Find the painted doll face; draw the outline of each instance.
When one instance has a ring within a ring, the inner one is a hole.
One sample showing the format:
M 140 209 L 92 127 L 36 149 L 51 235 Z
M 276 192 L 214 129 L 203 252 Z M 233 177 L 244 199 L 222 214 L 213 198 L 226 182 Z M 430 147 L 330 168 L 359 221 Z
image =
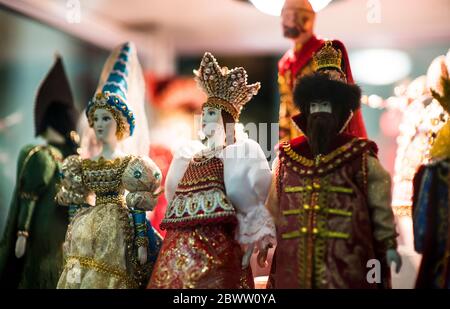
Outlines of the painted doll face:
M 202 110 L 202 131 L 207 138 L 211 138 L 212 137 L 221 130 L 224 130 L 221 110 L 217 108 L 205 106 Z
M 302 44 L 306 42 L 312 35 L 314 26 L 315 18 L 315 14 L 309 4 L 302 1 L 286 1 L 281 13 L 283 33 L 284 37 L 292 39 Z
M 332 113 L 332 107 L 330 102 L 328 101 L 318 101 L 316 102 L 311 102 L 310 107 L 310 114 L 319 113 Z
M 94 123 L 93 126 L 97 139 L 105 143 L 109 143 L 117 140 L 116 133 L 117 128 L 117 124 L 111 112 L 107 111 L 109 110 L 99 108 L 99 109 L 95 110 L 93 118 Z

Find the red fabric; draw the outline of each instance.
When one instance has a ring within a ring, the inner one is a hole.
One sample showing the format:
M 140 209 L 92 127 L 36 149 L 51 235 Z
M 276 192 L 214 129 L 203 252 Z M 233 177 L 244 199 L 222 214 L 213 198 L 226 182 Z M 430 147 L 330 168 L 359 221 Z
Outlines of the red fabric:
M 289 49 L 280 60 L 278 64 L 279 72 L 280 74 L 284 74 L 286 71 L 291 70 L 292 76 L 296 76 L 302 69 L 304 67 L 309 63 L 312 58 L 313 54 L 321 48 L 324 44 L 324 40 L 320 39 L 313 35 L 302 47 L 299 52 L 295 52 L 293 48 Z
M 287 51 L 278 63 L 279 73 L 283 75 L 286 71 L 291 70 L 292 76 L 296 76 L 310 61 L 314 53 L 321 49 L 323 47 L 325 40 L 317 38 L 316 36 L 312 36 L 304 45 L 299 52 L 295 52 L 293 48 Z M 367 133 L 361 111 L 359 108 L 353 116 L 346 128 L 344 132 L 358 137 L 367 138 Z M 342 53 L 343 70 L 347 78 L 347 82 L 353 84 L 354 82 L 347 51 L 344 44 L 338 40 L 333 40 L 333 47 L 340 49 Z
M 148 287 L 152 289 L 183 289 L 188 288 L 231 289 L 254 288 L 254 285 L 251 268 L 242 269 L 241 262 L 243 255 L 241 248 L 234 236 L 235 225 L 221 224 L 199 226 L 194 228 L 176 229 L 169 229 L 156 262 Z
M 164 146 L 160 145 L 152 144 L 150 147 L 149 156 L 155 163 L 160 169 L 162 173 L 162 177 L 161 186 L 164 187 L 165 182 L 165 178 L 167 174 L 173 156 L 170 150 Z M 164 237 L 167 231 L 160 229 L 160 224 L 164 217 L 166 210 L 167 205 L 167 201 L 164 194 L 161 194 L 158 199 L 158 201 L 153 211 L 148 214 L 148 218 L 151 222 L 153 227 Z

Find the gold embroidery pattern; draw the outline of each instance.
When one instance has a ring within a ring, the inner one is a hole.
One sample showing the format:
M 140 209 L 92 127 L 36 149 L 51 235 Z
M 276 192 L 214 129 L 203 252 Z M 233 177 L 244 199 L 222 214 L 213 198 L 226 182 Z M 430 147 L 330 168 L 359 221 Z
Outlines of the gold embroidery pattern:
M 103 193 L 113 192 L 122 194 L 123 189 L 121 188 L 122 180 L 122 176 L 124 171 L 132 157 L 130 155 L 123 158 L 118 158 L 111 160 L 107 160 L 101 157 L 96 161 L 88 159 L 82 160 L 82 178 L 85 185 L 87 187 L 92 191 L 100 195 Z
M 324 165 L 339 156 L 345 153 L 344 157 L 349 158 L 351 154 L 348 150 L 352 149 L 352 152 L 357 153 L 359 150 L 367 145 L 367 142 L 356 138 L 341 146 L 333 151 L 327 155 L 318 157 L 319 165 L 313 160 L 308 159 L 296 153 L 291 147 L 290 143 L 283 143 L 282 147 L 284 151 L 290 158 L 304 166 L 308 167 Z M 360 145 L 355 145 L 358 141 Z M 336 163 L 342 163 L 340 161 Z
M 118 196 L 110 195 L 101 196 L 103 195 L 97 195 L 96 198 L 96 206 L 104 204 L 113 204 L 125 207 L 125 199 L 123 195 L 116 195 Z
M 37 194 L 29 192 L 21 191 L 19 194 L 20 198 L 23 199 L 27 200 L 36 201 L 40 198 L 39 197 Z
M 394 206 L 392 207 L 394 215 L 397 217 L 412 217 L 412 206 L 406 205 L 402 205 L 404 206 Z
M 174 197 L 167 208 L 166 213 L 161 225 L 162 228 L 168 228 L 179 224 L 183 225 L 194 224 L 220 218 L 235 217 L 235 210 L 225 193 L 225 186 L 223 180 L 223 161 L 219 158 L 213 157 L 209 159 L 200 161 L 192 160 L 189 165 L 179 184 Z
M 134 226 L 129 217 L 129 211 L 124 202 L 124 192 L 122 180 L 122 176 L 132 156 L 129 156 L 106 161 L 103 157 L 96 161 L 86 159 L 81 161 L 81 171 L 83 184 L 96 194 L 96 201 L 95 206 L 80 210 L 69 225 L 66 236 L 66 243 L 71 244 L 73 237 L 73 224 L 80 218 L 93 212 L 100 211 L 109 207 L 114 207 L 113 213 L 119 217 L 117 223 L 106 227 L 113 233 L 124 235 L 123 243 L 117 243 L 117 248 L 123 248 L 125 252 L 127 267 L 123 272 L 115 273 L 116 267 L 107 264 L 106 262 L 92 261 L 87 257 L 79 256 L 76 251 L 69 253 L 69 257 L 76 257 L 88 267 L 92 267 L 103 273 L 108 273 L 114 276 L 127 280 L 127 287 L 141 287 L 147 283 L 153 267 L 151 261 L 141 265 L 137 259 L 137 245 L 135 242 Z M 76 233 L 80 233 L 79 228 Z M 106 242 L 108 238 L 104 238 Z
M 104 273 L 112 276 L 124 282 L 128 288 L 137 288 L 138 284 L 131 278 L 128 275 L 126 271 L 121 269 L 117 266 L 111 265 L 101 261 L 97 261 L 93 258 L 78 256 L 68 256 L 66 262 L 68 268 L 70 269 L 75 265 L 79 265 L 83 267 L 88 269 L 92 269 L 98 272 Z

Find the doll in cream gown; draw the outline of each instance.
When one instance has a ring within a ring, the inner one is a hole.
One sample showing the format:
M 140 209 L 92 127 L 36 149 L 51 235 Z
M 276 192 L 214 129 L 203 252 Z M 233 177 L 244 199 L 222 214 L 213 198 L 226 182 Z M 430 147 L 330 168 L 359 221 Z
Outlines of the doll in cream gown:
M 78 155 L 70 156 L 63 162 L 61 187 L 56 197 L 60 204 L 75 208 L 73 217 L 67 231 L 64 249 L 65 266 L 58 282 L 58 288 L 139 288 L 148 281 L 157 252 L 160 240 L 145 217 L 145 210 L 152 210 L 156 202 L 161 176 L 159 168 L 146 156 L 127 155 L 119 146 L 123 140 L 132 136 L 136 125 L 144 125 L 136 122 L 130 106 L 137 104 L 135 92 L 144 89 L 135 83 L 142 74 L 137 59 L 135 47 L 130 43 L 125 43 L 114 50 L 105 64 L 96 95 L 89 103 L 86 112 L 89 124 L 95 130 L 95 136 L 101 147 L 101 153 L 93 158 L 82 158 Z M 91 207 L 86 203 L 94 197 L 95 201 Z

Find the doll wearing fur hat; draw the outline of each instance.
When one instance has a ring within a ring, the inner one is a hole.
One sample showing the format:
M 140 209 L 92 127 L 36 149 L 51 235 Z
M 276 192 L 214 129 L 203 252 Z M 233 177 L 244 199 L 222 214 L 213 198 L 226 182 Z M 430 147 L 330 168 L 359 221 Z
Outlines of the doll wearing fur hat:
M 367 288 L 390 287 L 389 266 L 394 261 L 398 270 L 402 264 L 396 250 L 396 234 L 393 215 L 390 205 L 390 177 L 376 158 L 377 147 L 374 142 L 343 133 L 355 110 L 359 108 L 361 92 L 358 86 L 347 84 L 322 72 L 302 77 L 294 92 L 294 100 L 302 113 L 292 118 L 304 135 L 281 144 L 278 157 L 274 163 L 274 175 L 271 190 L 266 205 L 274 218 L 277 228 L 277 245 L 268 284 L 270 288 Z M 367 280 L 367 262 L 373 259 L 381 261 L 381 272 L 375 280 Z

